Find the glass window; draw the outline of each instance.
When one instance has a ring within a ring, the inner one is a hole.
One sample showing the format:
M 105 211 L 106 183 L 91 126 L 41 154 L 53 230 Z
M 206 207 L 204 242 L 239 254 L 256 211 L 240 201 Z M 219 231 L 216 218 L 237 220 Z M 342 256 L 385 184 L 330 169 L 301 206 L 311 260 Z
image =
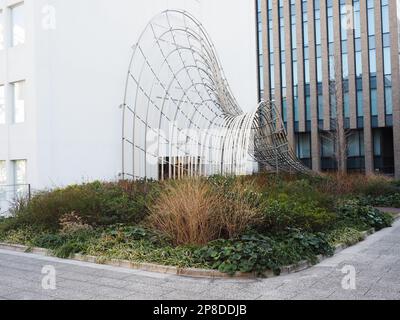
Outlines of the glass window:
M 25 83 L 24 81 L 20 81 L 12 84 L 13 90 L 13 123 L 21 123 L 25 122 Z
M 17 186 L 21 186 L 26 184 L 27 182 L 27 161 L 25 160 L 15 160 L 11 163 L 13 163 L 13 179 L 14 179 L 13 183 Z
M 310 83 L 310 64 L 308 59 L 307 58 L 304 62 L 304 69 L 305 79 L 305 83 L 308 84 Z
M 28 161 L 24 160 L 17 160 L 15 161 L 14 162 L 14 174 L 15 172 L 14 179 L 14 183 L 17 184 L 24 184 L 27 182 L 26 175 L 26 162 Z
M 13 183 L 15 186 L 15 193 L 16 197 L 23 196 L 26 191 L 27 177 L 27 161 L 25 160 L 16 160 L 12 162 L 13 164 L 13 179 L 14 179 Z
M 370 57 L 370 71 L 371 75 L 376 74 L 377 70 L 376 59 L 376 50 L 370 50 L 369 59 Z
M 348 156 L 351 157 L 356 157 L 360 156 L 361 152 L 360 151 L 359 135 L 358 132 L 350 135 L 348 139 Z
M 323 79 L 322 80 L 323 76 L 323 71 L 322 58 L 317 58 L 317 82 L 321 83 Z
M 364 115 L 363 102 L 363 91 L 359 90 L 357 92 L 357 115 L 358 117 L 362 117 Z
M 12 32 L 12 46 L 14 47 L 25 43 L 25 19 L 24 4 L 22 3 L 11 8 L 11 12 Z
M 325 157 L 332 157 L 334 154 L 334 144 L 332 139 L 326 139 L 322 137 L 321 140 L 322 152 L 322 156 Z
M 369 35 L 371 35 L 375 34 L 375 10 L 373 9 L 369 9 L 368 12 L 368 31 Z
M 342 54 L 342 65 L 343 79 L 344 79 L 348 78 L 349 74 L 348 58 L 348 54 Z
M 4 124 L 6 123 L 6 119 L 5 102 L 5 89 L 4 85 L 0 85 L 0 124 Z
M 307 121 L 311 121 L 311 102 L 310 98 L 311 99 L 309 95 L 306 95 L 306 119 Z
M 375 130 L 373 134 L 374 146 L 374 155 L 377 156 L 381 156 L 381 131 L 379 130 Z
M 323 120 L 324 118 L 324 108 L 323 99 L 323 95 L 319 95 L 318 98 L 318 118 L 319 120 Z
M 3 50 L 5 46 L 4 45 L 4 15 L 3 11 L 0 10 L 0 50 Z
M 299 100 L 297 94 L 294 99 L 294 118 L 295 122 L 298 122 L 299 120 Z M 297 90 L 297 86 L 296 89 L 294 90 Z
M 389 18 L 390 20 L 389 13 L 389 7 L 388 5 L 384 5 L 382 8 L 382 32 L 385 33 L 389 33 L 390 31 Z
M 361 77 L 362 75 L 362 55 L 361 51 L 357 51 L 355 55 L 356 55 L 356 75 L 357 77 Z
M 377 91 L 376 89 L 372 89 L 371 92 L 371 110 L 372 116 L 377 116 L 378 114 L 377 96 Z
M 307 159 L 311 157 L 311 143 L 310 134 L 300 134 L 298 137 L 298 144 L 297 149 L 298 157 L 301 159 Z
M 386 75 L 390 75 L 391 73 L 391 49 L 390 47 L 386 47 L 385 49 L 384 47 L 384 74 Z
M 392 87 L 386 87 L 385 90 L 385 102 L 386 114 L 388 115 L 392 115 L 393 113 L 392 93 Z
M 344 94 L 344 101 L 343 99 L 344 107 L 344 113 L 346 118 L 349 118 L 350 116 L 350 112 L 349 97 L 349 93 L 347 92 L 345 93 Z

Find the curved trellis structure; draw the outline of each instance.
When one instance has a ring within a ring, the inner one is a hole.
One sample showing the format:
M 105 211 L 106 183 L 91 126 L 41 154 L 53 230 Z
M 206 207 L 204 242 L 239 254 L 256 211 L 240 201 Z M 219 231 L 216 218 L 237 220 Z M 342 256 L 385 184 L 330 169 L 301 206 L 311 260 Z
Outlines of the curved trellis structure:
M 251 171 L 254 160 L 269 167 L 283 171 L 306 171 L 289 146 L 286 133 L 279 114 L 272 103 L 262 102 L 253 113 L 244 113 L 238 105 L 228 85 L 214 47 L 202 25 L 192 16 L 185 11 L 167 10 L 158 15 L 148 24 L 134 47 L 127 77 L 123 109 L 123 179 L 148 178 L 159 179 L 220 174 L 245 174 Z

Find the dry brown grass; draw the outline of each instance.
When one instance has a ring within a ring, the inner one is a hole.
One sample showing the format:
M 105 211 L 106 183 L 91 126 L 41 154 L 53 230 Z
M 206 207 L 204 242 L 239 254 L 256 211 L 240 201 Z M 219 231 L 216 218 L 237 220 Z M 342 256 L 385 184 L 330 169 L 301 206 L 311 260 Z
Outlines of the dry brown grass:
M 260 217 L 258 210 L 251 205 L 251 199 L 245 199 L 243 185 L 234 186 L 229 196 L 211 186 L 206 180 L 198 179 L 186 179 L 181 181 L 165 182 L 165 188 L 154 204 L 150 209 L 150 213 L 147 223 L 150 227 L 159 231 L 169 236 L 175 245 L 183 245 L 187 244 L 196 245 L 204 245 L 211 241 L 224 237 L 232 238 L 238 236 L 250 225 L 255 223 Z
M 244 232 L 247 228 L 260 222 L 262 218 L 262 214 L 260 210 L 257 206 L 255 193 L 258 189 L 255 184 L 255 180 L 244 180 L 236 179 L 230 187 L 229 193 L 220 194 L 220 202 L 217 209 L 218 215 L 216 218 L 220 227 L 222 235 L 228 238 L 235 238 Z
M 151 227 L 164 233 L 169 236 L 176 245 L 189 244 L 197 244 L 202 245 L 218 237 L 219 231 L 218 226 L 213 223 L 214 215 L 214 208 L 218 205 L 219 198 L 211 193 L 208 184 L 201 180 L 192 180 L 185 180 L 165 183 L 165 188 L 155 203 L 150 209 L 150 214 L 148 219 L 148 223 Z
M 392 179 L 382 175 L 375 175 L 353 174 L 327 174 L 325 179 L 319 184 L 319 188 L 322 192 L 330 194 L 342 195 L 351 194 L 366 194 L 377 195 L 386 191 L 389 185 L 389 183 Z

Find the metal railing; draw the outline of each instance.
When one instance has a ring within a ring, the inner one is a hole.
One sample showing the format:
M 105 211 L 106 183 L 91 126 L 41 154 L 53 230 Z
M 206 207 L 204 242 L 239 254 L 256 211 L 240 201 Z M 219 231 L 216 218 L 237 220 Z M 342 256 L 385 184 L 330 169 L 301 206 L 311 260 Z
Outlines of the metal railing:
M 14 185 L 0 185 L 0 216 L 4 216 L 8 214 L 11 207 L 14 202 L 19 199 L 25 198 L 30 200 L 32 195 L 31 184 L 16 184 Z

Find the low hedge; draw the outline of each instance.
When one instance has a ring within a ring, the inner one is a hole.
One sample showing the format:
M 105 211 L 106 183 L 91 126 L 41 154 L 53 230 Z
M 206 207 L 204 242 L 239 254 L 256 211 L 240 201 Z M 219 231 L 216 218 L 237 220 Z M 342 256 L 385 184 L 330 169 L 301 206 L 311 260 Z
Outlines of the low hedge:
M 133 224 L 139 223 L 147 215 L 147 199 L 157 192 L 157 182 L 129 182 L 107 183 L 97 181 L 92 183 L 87 183 L 80 185 L 74 185 L 49 191 L 43 191 L 36 194 L 29 202 L 24 199 L 19 200 L 10 211 L 15 219 L 10 219 L 5 223 L 2 224 L 5 230 L 10 229 L 22 225 L 33 225 L 57 231 L 60 227 L 60 220 L 63 215 L 74 212 L 78 215 L 87 223 L 93 226 L 105 226 L 118 223 Z

